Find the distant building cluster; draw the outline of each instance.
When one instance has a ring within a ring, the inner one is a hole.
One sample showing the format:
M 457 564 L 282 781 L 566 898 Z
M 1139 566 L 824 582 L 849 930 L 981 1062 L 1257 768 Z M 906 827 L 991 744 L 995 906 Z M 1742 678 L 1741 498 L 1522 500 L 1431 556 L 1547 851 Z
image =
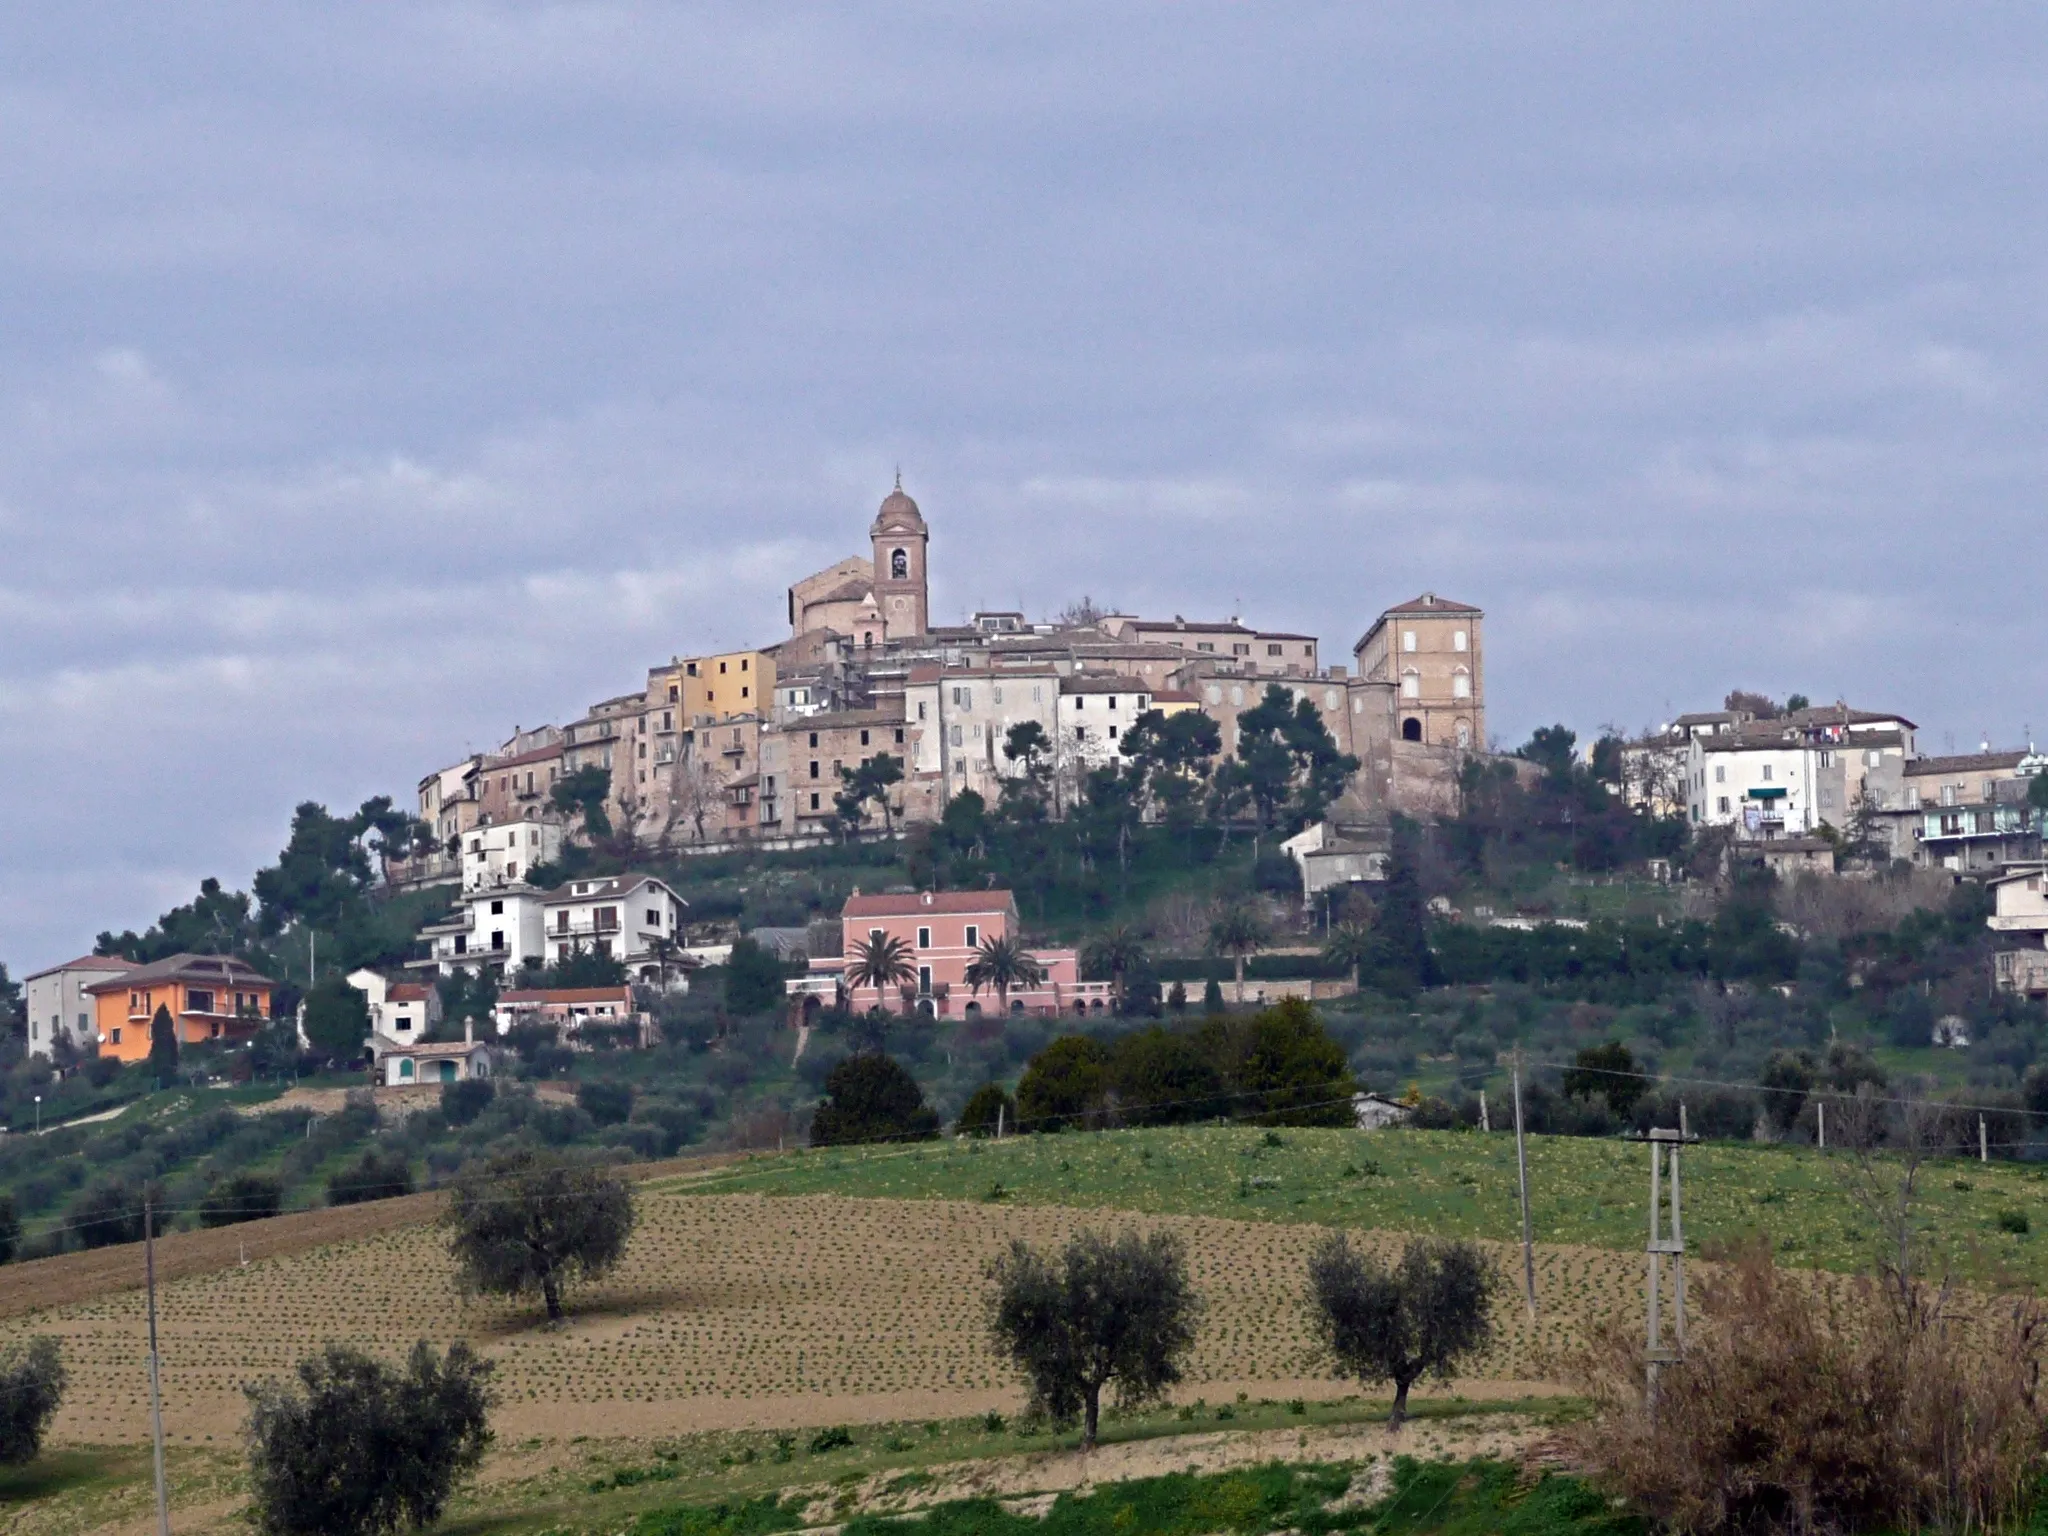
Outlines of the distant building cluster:
M 1483 612 L 1432 592 L 1388 609 L 1366 627 L 1347 665 L 1325 665 L 1318 637 L 1229 619 L 1154 618 L 1082 608 L 1043 623 L 1011 611 L 978 612 L 963 626 L 934 625 L 929 593 L 930 528 L 900 483 L 883 500 L 868 530 L 870 548 L 790 585 L 784 636 L 754 648 L 670 659 L 646 669 L 644 686 L 600 701 L 567 725 L 515 729 L 496 752 L 472 755 L 420 780 L 417 813 L 435 834 L 435 851 L 393 866 L 398 885 L 460 884 L 460 914 L 429 933 L 440 966 L 511 971 L 582 942 L 644 971 L 652 953 L 638 898 L 532 887 L 527 875 L 556 862 L 581 818 L 560 803 L 556 786 L 587 768 L 609 775 L 602 814 L 613 830 L 641 847 L 682 854 L 817 845 L 843 835 L 842 776 L 887 755 L 901 772 L 871 811 L 871 832 L 936 821 L 953 798 L 970 791 L 993 803 L 1021 768 L 1003 751 L 1014 727 L 1036 724 L 1048 748 L 1054 814 L 1073 806 L 1089 771 L 1118 759 L 1124 737 L 1145 714 L 1199 710 L 1216 719 L 1226 760 L 1236 747 L 1238 715 L 1259 705 L 1271 684 L 1316 708 L 1340 749 L 1362 765 L 1330 813 L 1330 849 L 1382 848 L 1389 812 L 1450 810 L 1459 762 L 1486 745 Z M 585 909 L 607 909 L 617 927 L 599 926 Z

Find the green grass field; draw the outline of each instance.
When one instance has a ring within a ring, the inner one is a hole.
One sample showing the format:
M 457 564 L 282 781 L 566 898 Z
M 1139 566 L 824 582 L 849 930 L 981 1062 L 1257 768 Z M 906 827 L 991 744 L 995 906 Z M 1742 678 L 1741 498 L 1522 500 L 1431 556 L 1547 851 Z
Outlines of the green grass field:
M 1519 1236 L 1513 1137 L 1505 1134 L 1190 1127 L 1116 1131 L 767 1155 L 688 1183 L 691 1190 L 1008 1201 L 1371 1227 L 1499 1239 Z M 1869 1267 L 1877 1235 L 1841 1185 L 1839 1161 L 1809 1148 L 1703 1144 L 1684 1153 L 1683 1191 L 1686 1238 L 1693 1251 L 1763 1233 L 1789 1264 L 1849 1272 Z M 1934 1163 L 1922 1169 L 1920 1212 L 1939 1260 L 1963 1281 L 2048 1280 L 2048 1168 L 1975 1160 Z M 1649 1157 L 1644 1146 L 1615 1140 L 1537 1137 L 1528 1142 L 1535 1239 L 1632 1250 L 1646 1238 Z

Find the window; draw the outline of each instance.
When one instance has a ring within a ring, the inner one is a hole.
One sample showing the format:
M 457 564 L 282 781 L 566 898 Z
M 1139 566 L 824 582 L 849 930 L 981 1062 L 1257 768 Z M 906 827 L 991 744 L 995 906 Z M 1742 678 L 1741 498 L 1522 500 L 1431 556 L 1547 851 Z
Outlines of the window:
M 994 685 L 992 692 L 994 705 L 1000 705 L 1003 703 L 1003 692 L 1000 685 Z
M 719 661 L 719 673 L 723 676 L 728 670 L 726 661 Z
M 864 729 L 860 732 L 860 744 L 864 747 L 870 745 L 870 734 L 868 730 Z
M 1453 632 L 1453 650 L 1457 652 L 1465 652 L 1468 648 L 1468 633 L 1463 630 Z
M 919 990 L 922 995 L 930 995 L 932 988 L 932 968 L 928 966 L 919 966 L 918 971 L 918 980 Z
M 594 909 L 594 928 L 599 932 L 616 932 L 620 926 L 619 908 L 611 906 L 605 906 Z
M 122 1031 L 121 1027 L 117 1026 L 110 1030 L 111 1043 L 118 1046 L 122 1043 Z
M 504 904 L 502 900 L 493 900 L 491 904 L 491 915 L 502 915 L 504 910 Z
M 1113 724 L 1107 727 L 1107 734 L 1110 740 L 1115 740 L 1118 736 L 1118 727 Z
M 815 750 L 819 745 L 819 736 L 817 732 L 811 732 L 809 735 L 809 746 Z
M 1251 648 L 1249 643 L 1233 643 L 1232 648 L 1232 654 L 1238 656 L 1249 656 Z
M 1995 781 L 1987 779 L 1983 781 L 1981 798 L 1988 802 L 1995 800 Z
M 1214 643 L 1209 642 L 1197 642 L 1197 652 L 1213 653 L 1215 649 Z
M 1772 765 L 1767 763 L 1761 767 L 1761 777 L 1762 781 L 1767 783 L 1772 781 L 1773 773 Z
M 970 948 L 978 948 L 980 943 L 979 930 L 978 925 L 970 924 L 965 926 L 965 945 Z
M 1820 751 L 1818 755 L 1818 767 L 1827 768 L 1833 766 L 1833 754 L 1829 751 Z
M 663 926 L 663 913 L 658 909 L 647 909 L 645 913 L 645 925 L 654 928 L 659 928 Z
M 214 995 L 210 990 L 188 989 L 186 1011 L 197 1013 L 212 1013 L 214 1009 Z
M 1469 698 L 1471 694 L 1471 679 L 1470 674 L 1461 668 L 1454 675 L 1452 681 L 1452 693 L 1454 698 L 1461 699 Z
M 809 778 L 816 781 L 820 776 L 820 763 L 816 760 L 811 760 L 809 764 Z
M 750 697 L 750 688 L 743 685 L 741 691 L 741 696 L 744 700 Z
M 1720 796 L 1717 801 L 1717 814 L 1726 815 L 1730 814 L 1730 802 L 1727 796 Z
M 820 809 L 820 797 L 818 793 L 812 793 L 809 798 L 810 804 L 810 808 L 814 813 Z
M 1280 657 L 1282 654 L 1282 645 L 1279 643 L 1268 643 L 1267 648 L 1267 655 L 1270 657 Z
M 1032 702 L 1037 703 L 1042 702 L 1042 685 L 1034 685 L 1032 691 Z
M 567 909 L 559 909 L 557 913 L 556 929 L 558 934 L 565 934 L 570 930 L 571 914 Z
M 927 927 L 919 927 L 916 931 L 916 947 L 920 949 L 927 949 L 931 947 L 931 929 Z
M 900 745 L 904 745 L 904 731 L 901 727 L 894 729 L 894 744 Z
M 1717 784 L 1726 782 L 1726 765 L 1722 764 L 1716 764 L 1714 771 L 1714 780 Z
M 925 701 L 920 701 L 917 706 L 917 720 L 922 721 L 927 720 L 927 707 Z
M 503 930 L 494 930 L 491 934 L 490 948 L 494 951 L 503 951 L 506 947 Z
M 899 580 L 908 578 L 908 567 L 907 550 L 899 548 L 892 551 L 890 562 L 891 578 Z
M 963 746 L 963 736 L 962 727 L 956 723 L 950 727 L 950 744 L 956 748 Z
M 698 664 L 694 661 L 686 663 L 686 674 L 691 677 L 698 677 Z
M 1402 651 L 1411 653 L 1417 651 L 1417 636 L 1415 630 L 1402 631 Z
M 749 662 L 747 658 L 742 658 L 739 663 L 740 671 L 744 673 L 749 670 Z
M 1421 690 L 1420 685 L 1421 681 L 1419 673 L 1411 669 L 1404 672 L 1401 679 L 1401 691 L 1404 698 L 1414 699 L 1419 698 Z
M 1864 754 L 1864 763 L 1866 767 L 1872 768 L 1881 766 L 1882 753 L 1878 750 L 1867 750 Z

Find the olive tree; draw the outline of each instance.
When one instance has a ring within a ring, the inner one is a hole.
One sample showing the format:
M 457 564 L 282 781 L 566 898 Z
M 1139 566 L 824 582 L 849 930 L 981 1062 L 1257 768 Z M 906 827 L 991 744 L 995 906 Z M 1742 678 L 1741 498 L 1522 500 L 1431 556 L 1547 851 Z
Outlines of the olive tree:
M 605 1168 L 524 1151 L 495 1158 L 470 1170 L 455 1184 L 445 1220 L 453 1230 L 451 1248 L 464 1289 L 513 1296 L 537 1290 L 543 1296 L 550 1322 L 563 1318 L 562 1293 L 572 1281 L 606 1274 L 622 1257 L 636 1217 L 631 1192 L 624 1180 Z
M 1179 1362 L 1193 1343 L 1202 1303 L 1190 1285 L 1180 1240 L 1167 1233 L 1144 1237 L 1128 1229 L 1114 1238 L 1086 1230 L 1073 1236 L 1059 1255 L 1041 1254 L 1019 1240 L 991 1266 L 990 1328 L 998 1345 L 1015 1360 L 1028 1379 L 1033 1407 L 1063 1425 L 1082 1417 L 1084 1449 L 1096 1444 L 1102 1388 L 1113 1381 L 1126 1408 L 1155 1399 L 1181 1377 Z
M 1491 1301 L 1499 1279 L 1490 1259 L 1472 1242 L 1423 1239 L 1409 1243 L 1397 1264 L 1387 1266 L 1369 1253 L 1353 1249 L 1344 1233 L 1332 1233 L 1312 1253 L 1309 1265 L 1309 1305 L 1316 1331 L 1338 1370 L 1368 1385 L 1391 1379 L 1396 1389 L 1388 1430 L 1397 1430 L 1405 1418 L 1410 1386 L 1426 1376 L 1447 1380 L 1457 1362 L 1484 1348 L 1492 1339 Z
M 67 1379 L 56 1339 L 41 1335 L 0 1355 L 0 1464 L 18 1464 L 33 1460 L 40 1450 L 42 1438 L 59 1407 Z
M 488 1377 L 493 1365 L 459 1341 L 442 1358 L 424 1340 L 415 1346 L 402 1372 L 349 1347 L 333 1344 L 298 1364 L 296 1382 L 269 1381 L 243 1389 L 251 1401 L 248 1435 L 255 1524 L 267 1536 L 384 1536 L 402 1526 L 423 1527 L 437 1521 L 457 1483 L 479 1466 L 490 1443 Z

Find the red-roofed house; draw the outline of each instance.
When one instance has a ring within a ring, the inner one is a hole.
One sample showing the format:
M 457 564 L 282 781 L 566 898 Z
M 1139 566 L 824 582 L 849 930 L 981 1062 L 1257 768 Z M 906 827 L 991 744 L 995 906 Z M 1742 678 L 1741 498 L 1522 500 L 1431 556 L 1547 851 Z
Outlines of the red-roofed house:
M 904 997 L 884 994 L 874 985 L 845 989 L 843 977 L 857 946 L 882 934 L 905 944 L 916 979 L 906 989 L 918 1010 L 932 1017 L 964 1018 L 993 1010 L 998 1004 L 992 989 L 973 990 L 965 976 L 980 947 L 994 940 L 1018 936 L 1020 925 L 1012 892 L 996 890 L 867 895 L 854 892 L 842 911 L 842 955 L 811 960 L 811 976 L 791 984 L 793 991 L 822 997 L 844 991 L 849 1005 L 858 1010 L 901 1007 Z M 1110 1006 L 1111 984 L 1079 980 L 1077 952 L 1069 948 L 1031 951 L 1046 973 L 1040 986 L 1010 992 L 1009 1009 L 1016 1013 L 1100 1012 Z
M 422 1039 L 441 1019 L 440 996 L 434 987 L 412 982 L 393 982 L 373 970 L 361 969 L 347 976 L 348 984 L 364 994 L 373 1034 L 401 1043 L 411 1043 Z

